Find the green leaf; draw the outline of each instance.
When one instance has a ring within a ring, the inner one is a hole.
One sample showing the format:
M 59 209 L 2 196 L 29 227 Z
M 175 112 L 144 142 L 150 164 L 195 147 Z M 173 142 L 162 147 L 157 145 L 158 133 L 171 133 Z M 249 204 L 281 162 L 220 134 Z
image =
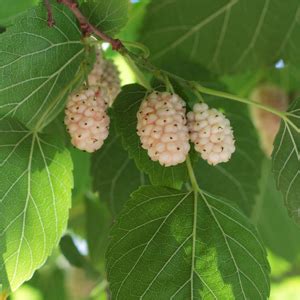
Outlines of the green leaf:
M 112 222 L 112 217 L 106 205 L 102 202 L 100 202 L 98 197 L 93 197 L 89 195 L 85 197 L 86 221 L 86 237 L 88 245 L 89 251 L 89 255 L 92 265 L 101 272 L 105 271 L 104 270 L 104 261 L 105 251 L 107 247 L 108 243 L 108 236 L 109 232 Z
M 42 265 L 58 243 L 61 236 L 66 227 L 71 200 L 71 189 L 73 185 L 72 174 L 72 163 L 69 153 L 55 136 L 41 135 L 28 131 L 20 124 L 10 120 L 0 122 L 0 159 L 1 163 L 0 186 L 0 282 L 5 290 L 15 291 L 22 283 L 30 278 L 35 270 Z
M 283 88 L 287 91 L 290 92 L 290 91 L 295 92 L 298 96 L 297 92 L 299 88 L 300 72 L 299 67 L 295 65 L 289 64 L 284 64 L 286 65 L 282 68 L 272 68 L 269 73 L 266 74 L 268 80 L 278 85 Z
M 13 1 L 13 2 L 5 0 L 0 0 L 0 8 L 1 6 L 0 15 L 0 24 L 6 26 L 11 25 L 11 24 L 16 16 L 22 13 L 28 9 L 38 4 L 40 0 L 31 0 Z
M 255 200 L 256 195 L 259 193 L 259 183 L 261 172 L 262 163 L 264 156 L 260 148 L 259 141 L 256 130 L 253 125 L 249 115 L 247 107 L 243 104 L 232 102 L 225 99 L 218 99 L 216 100 L 211 97 L 204 97 L 209 106 L 223 110 L 225 115 L 230 121 L 233 129 L 236 142 L 236 150 L 229 162 L 213 166 L 208 165 L 206 161 L 200 159 L 195 170 L 198 181 L 201 187 L 207 191 L 233 201 L 245 212 L 247 216 L 250 216 Z
M 62 253 L 71 265 L 72 265 L 78 268 L 83 268 L 83 269 L 87 267 L 87 263 L 86 259 L 78 250 L 71 236 L 70 235 L 67 235 L 63 236 L 60 242 L 60 248 Z
M 131 299 L 266 299 L 269 294 L 269 268 L 266 258 L 266 253 L 256 231 L 243 214 L 227 201 L 203 192 L 194 196 L 193 192 L 184 193 L 168 188 L 147 186 L 141 188 L 133 194 L 112 230 L 112 238 L 107 253 L 107 274 L 113 299 L 126 299 L 129 294 Z
M 128 19 L 129 0 L 87 0 L 81 4 L 80 9 L 88 19 L 93 25 L 99 28 L 106 33 L 110 35 L 114 35 L 120 31 L 125 25 Z
M 172 59 L 175 64 L 182 64 L 188 61 L 199 63 L 216 72 L 222 73 L 243 70 L 256 69 L 263 65 L 272 64 L 279 58 L 285 58 L 298 64 L 300 63 L 298 51 L 300 29 L 299 22 L 299 16 L 300 8 L 298 0 L 289 0 L 285 1 L 275 0 L 193 0 L 187 1 L 176 0 L 172 1 L 152 1 L 149 6 L 142 32 L 142 41 L 150 48 L 153 59 L 156 63 L 162 64 L 165 59 Z
M 277 135 L 274 145 L 274 149 L 272 155 L 273 167 L 273 171 L 278 189 L 280 190 L 283 195 L 285 204 L 291 217 L 298 223 L 300 222 L 300 197 L 299 199 L 300 191 L 300 133 L 295 130 L 289 123 L 282 121 L 279 133 Z M 290 115 L 290 120 L 300 129 L 300 99 L 293 102 L 288 111 Z
M 130 41 L 134 41 L 139 39 L 141 27 L 142 27 L 147 6 L 150 2 L 150 0 L 145 0 L 138 2 L 134 2 L 130 5 L 129 10 L 129 14 L 128 21 L 126 25 L 121 31 L 119 35 L 118 35 L 121 40 Z
M 52 8 L 56 24 L 52 29 L 47 26 L 47 15 L 43 4 L 34 9 L 30 9 L 27 13 L 16 19 L 16 23 L 0 36 L 0 101 L 1 119 L 9 115 L 17 119 L 29 128 L 39 129 L 51 121 L 61 110 L 64 104 L 64 97 L 76 82 L 82 77 L 79 71 L 80 64 L 84 58 L 84 49 L 81 43 L 81 34 L 75 21 L 68 9 L 61 5 L 56 4 L 52 1 Z
M 153 162 L 149 157 L 147 153 L 140 145 L 140 139 L 136 132 L 137 119 L 136 116 L 140 105 L 147 93 L 146 89 L 136 84 L 132 84 L 123 87 L 113 106 L 113 112 L 116 124 L 117 131 L 122 138 L 123 144 L 125 148 L 129 153 L 129 156 L 134 159 L 136 164 L 139 169 L 149 175 L 152 184 L 157 185 L 170 186 L 168 187 L 180 188 L 182 184 L 187 178 L 187 171 L 184 163 L 174 167 L 163 167 L 157 162 Z
M 40 300 L 54 300 L 52 299 L 66 300 L 70 299 L 67 294 L 67 288 L 65 283 L 67 275 L 61 268 L 54 264 L 51 266 L 47 265 L 47 267 L 35 273 L 33 277 L 28 284 L 38 290 L 42 293 L 42 298 L 37 298 Z M 32 295 L 29 300 L 33 300 Z M 12 298 L 15 300 L 17 299 Z
M 112 125 L 110 129 L 110 134 L 103 147 L 100 151 L 94 153 L 92 157 L 92 163 L 93 185 L 94 190 L 99 192 L 101 200 L 107 202 L 113 215 L 116 216 L 120 211 L 132 192 L 140 186 L 145 184 L 148 181 L 145 174 L 138 170 L 133 160 L 128 157 L 128 153 L 123 149 L 120 138 L 116 133 Z
M 91 178 L 90 174 L 91 162 L 91 157 L 90 153 L 84 152 L 77 149 L 73 147 L 70 147 L 69 149 L 72 159 L 74 166 L 73 174 L 74 178 L 73 201 L 75 202 L 79 201 L 86 192 L 90 191 L 92 178 Z
M 300 250 L 300 229 L 289 217 L 283 203 L 281 193 L 276 188 L 276 184 L 271 172 L 271 161 L 265 158 L 263 170 L 263 175 L 261 179 L 260 188 L 261 189 L 260 194 L 257 200 L 257 204 L 253 214 L 253 218 L 265 244 L 272 252 L 272 253 L 285 259 L 286 260 L 294 263 L 298 257 Z

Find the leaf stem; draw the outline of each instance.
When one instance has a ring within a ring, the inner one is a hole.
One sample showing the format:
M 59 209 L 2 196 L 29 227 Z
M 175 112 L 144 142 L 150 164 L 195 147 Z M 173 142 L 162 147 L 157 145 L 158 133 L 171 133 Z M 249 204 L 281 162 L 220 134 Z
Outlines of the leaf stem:
M 127 46 L 125 47 L 130 47 L 138 49 L 142 51 L 143 52 L 143 56 L 146 60 L 150 55 L 150 52 L 148 48 L 149 47 L 147 47 L 141 43 L 129 41 L 122 41 L 123 45 Z
M 55 24 L 54 18 L 53 17 L 52 8 L 49 0 L 44 0 L 45 5 L 47 12 L 47 23 L 49 27 L 53 27 Z
M 198 184 L 193 168 L 191 161 L 189 156 L 188 155 L 186 162 L 189 176 L 192 187 L 194 192 L 197 193 L 201 191 L 201 190 Z
M 108 286 L 108 283 L 106 279 L 103 279 L 102 281 L 97 284 L 91 292 L 90 295 L 93 297 L 99 296 Z
M 163 75 L 164 81 L 166 88 L 168 92 L 173 93 L 175 92 L 173 87 L 170 81 L 168 76 L 164 74 Z
M 257 106 L 257 107 L 265 110 L 279 116 L 279 117 L 284 118 L 285 114 L 282 112 L 272 108 L 272 107 L 262 104 L 261 103 L 252 101 L 242 97 L 231 94 L 226 92 L 218 91 L 205 87 L 204 87 L 199 84 L 193 81 L 192 86 L 200 92 L 209 95 L 211 95 L 231 100 L 236 101 L 247 104 Z

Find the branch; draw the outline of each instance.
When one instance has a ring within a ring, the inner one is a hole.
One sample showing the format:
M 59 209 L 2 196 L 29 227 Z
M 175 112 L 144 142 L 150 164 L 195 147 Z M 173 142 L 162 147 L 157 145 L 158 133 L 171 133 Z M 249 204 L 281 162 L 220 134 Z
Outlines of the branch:
M 48 21 L 47 22 L 49 27 L 53 27 L 55 24 L 55 20 L 54 22 L 52 11 L 51 5 L 49 1 L 50 0 L 44 0 L 45 5 L 46 7 L 48 19 L 47 19 Z
M 73 0 L 57 0 L 57 2 L 62 4 L 69 8 L 71 12 L 72 12 L 79 22 L 80 23 L 80 27 L 84 35 L 88 36 L 92 34 L 93 34 L 99 37 L 106 42 L 107 42 L 111 45 L 113 50 L 119 50 L 124 47 L 122 43 L 119 39 L 114 39 L 109 36 L 91 24 L 88 20 L 82 13 L 78 7 L 77 1 Z

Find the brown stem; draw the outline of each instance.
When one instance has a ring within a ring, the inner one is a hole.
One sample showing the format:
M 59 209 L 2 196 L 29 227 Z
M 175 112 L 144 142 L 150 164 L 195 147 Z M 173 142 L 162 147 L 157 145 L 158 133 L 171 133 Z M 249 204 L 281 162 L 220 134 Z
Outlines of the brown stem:
M 47 14 L 48 17 L 47 22 L 49 27 L 53 27 L 55 24 L 55 23 L 52 12 L 51 4 L 50 4 L 49 0 L 44 0 L 45 6 L 46 6 Z
M 83 33 L 88 36 L 89 35 L 93 34 L 99 37 L 103 40 L 111 44 L 113 50 L 120 50 L 123 46 L 122 42 L 118 39 L 114 39 L 109 36 L 91 24 L 88 20 L 82 13 L 79 9 L 78 6 L 77 2 L 74 0 L 57 0 L 57 2 L 62 4 L 69 8 L 71 12 L 72 12 L 79 22 L 80 23 L 80 27 Z

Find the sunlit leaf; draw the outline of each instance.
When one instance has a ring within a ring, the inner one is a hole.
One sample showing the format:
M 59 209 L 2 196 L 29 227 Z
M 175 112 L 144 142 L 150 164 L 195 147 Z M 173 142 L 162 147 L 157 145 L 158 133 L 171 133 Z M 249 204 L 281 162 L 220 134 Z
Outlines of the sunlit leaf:
M 194 194 L 193 192 L 183 193 L 172 189 L 150 186 L 141 188 L 133 194 L 113 228 L 111 241 L 107 253 L 107 274 L 113 299 L 126 299 L 129 294 L 131 299 L 265 299 L 269 296 L 269 268 L 266 258 L 266 253 L 254 228 L 243 214 L 226 200 L 218 198 L 204 192 Z
M 72 174 L 72 163 L 69 153 L 55 136 L 42 135 L 28 131 L 18 123 L 11 121 L 1 121 L 0 126 L 0 161 L 1 165 L 0 184 L 0 282 L 5 290 L 15 290 L 25 281 L 31 278 L 33 272 L 43 264 L 59 241 L 62 234 L 66 227 L 71 200 L 71 189 L 73 185 Z
M 84 48 L 81 42 L 81 33 L 70 11 L 62 5 L 55 4 L 53 0 L 52 7 L 56 25 L 50 29 L 47 25 L 47 16 L 45 8 L 42 4 L 36 8 L 28 10 L 28 12 L 17 19 L 14 26 L 8 28 L 5 33 L 0 35 L 0 120 L 7 116 L 12 116 L 20 121 L 29 128 L 41 129 L 61 111 L 64 104 L 64 98 L 73 86 L 82 76 L 79 70 L 80 64 L 84 58 Z

